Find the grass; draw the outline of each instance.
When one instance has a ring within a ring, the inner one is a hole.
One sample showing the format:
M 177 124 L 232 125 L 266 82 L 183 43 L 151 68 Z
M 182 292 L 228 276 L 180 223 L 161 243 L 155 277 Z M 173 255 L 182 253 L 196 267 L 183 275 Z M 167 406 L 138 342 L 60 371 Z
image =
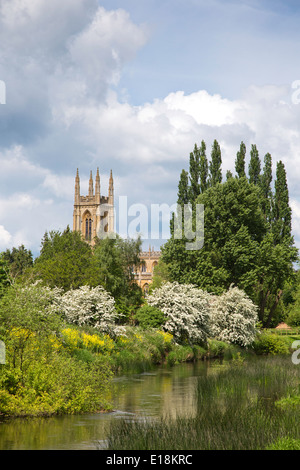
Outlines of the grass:
M 196 450 L 254 450 L 280 448 L 299 449 L 300 431 L 299 427 L 300 411 L 299 401 L 297 406 L 277 406 L 284 397 L 299 397 L 299 368 L 292 363 L 290 357 L 269 357 L 235 361 L 205 376 L 199 378 L 196 392 L 197 406 L 196 416 L 191 416 L 151 420 L 122 420 L 111 424 L 108 440 L 109 450 Z

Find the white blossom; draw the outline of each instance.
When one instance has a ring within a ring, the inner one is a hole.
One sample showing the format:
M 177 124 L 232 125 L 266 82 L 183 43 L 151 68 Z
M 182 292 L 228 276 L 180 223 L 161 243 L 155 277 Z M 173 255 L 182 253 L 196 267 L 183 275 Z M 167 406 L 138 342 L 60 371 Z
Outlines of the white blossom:
M 147 300 L 148 304 L 161 310 L 166 315 L 166 322 L 163 328 L 173 334 L 175 339 L 181 342 L 185 340 L 195 344 L 200 343 L 205 343 L 209 332 L 210 308 L 210 294 L 205 292 L 193 285 L 173 283 L 168 282 L 161 287 L 154 290 L 151 295 L 147 296 Z
M 68 322 L 76 324 L 80 326 L 85 325 L 89 325 L 104 332 L 118 334 L 118 330 L 122 327 L 118 327 L 115 323 L 120 316 L 115 309 L 115 302 L 113 297 L 101 286 L 91 288 L 88 286 L 82 286 L 80 288 L 68 291 L 62 295 L 60 303 L 61 310 Z
M 258 320 L 257 312 L 257 308 L 248 296 L 241 290 L 236 287 L 231 286 L 228 291 L 219 296 L 213 296 L 213 301 L 211 305 L 211 333 L 213 337 L 221 341 L 237 344 L 244 347 L 249 346 L 255 338 L 256 332 L 256 324 Z

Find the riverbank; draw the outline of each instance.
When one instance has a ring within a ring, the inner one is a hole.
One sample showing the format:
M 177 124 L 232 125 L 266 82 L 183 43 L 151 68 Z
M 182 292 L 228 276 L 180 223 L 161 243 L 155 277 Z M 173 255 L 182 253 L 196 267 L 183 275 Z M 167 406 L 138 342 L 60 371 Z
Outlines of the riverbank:
M 135 417 L 115 420 L 111 424 L 108 436 L 108 450 L 115 450 L 231 450 L 261 450 L 265 449 L 284 450 L 300 450 L 300 436 L 299 421 L 300 417 L 299 394 L 299 366 L 293 364 L 289 356 L 250 356 L 239 360 L 227 361 L 217 368 L 212 368 L 210 373 L 199 375 L 195 389 L 195 409 L 193 414 L 170 416 L 162 416 L 157 419 L 140 420 Z
M 112 410 L 111 393 L 112 378 L 117 374 L 148 371 L 159 364 L 169 367 L 179 363 L 220 358 L 239 360 L 245 354 L 288 354 L 292 342 L 297 336 L 279 336 L 265 333 L 259 336 L 252 349 L 244 350 L 236 346 L 210 339 L 205 347 L 176 344 L 171 334 L 155 329 L 144 330 L 140 328 L 125 326 L 122 333 L 114 337 L 102 334 L 91 328 L 83 328 L 69 326 L 63 328 L 58 335 L 40 338 L 26 329 L 11 332 L 7 350 L 7 363 L 0 366 L 0 417 L 26 417 L 89 413 Z

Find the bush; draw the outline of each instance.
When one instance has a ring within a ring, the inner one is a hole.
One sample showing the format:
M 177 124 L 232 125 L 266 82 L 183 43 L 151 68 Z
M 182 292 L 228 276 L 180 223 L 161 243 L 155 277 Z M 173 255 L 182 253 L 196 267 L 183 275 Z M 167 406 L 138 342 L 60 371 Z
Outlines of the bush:
M 289 314 L 286 320 L 286 322 L 289 326 L 294 327 L 300 327 L 300 310 L 298 306 L 298 310 L 296 310 L 292 309 Z
M 139 326 L 144 329 L 151 328 L 158 328 L 162 326 L 165 322 L 166 320 L 165 316 L 163 312 L 157 308 L 153 307 L 149 305 L 144 305 L 138 309 L 136 313 L 135 318 L 138 322 Z
M 91 289 L 89 286 L 83 286 L 78 289 L 67 291 L 61 298 L 60 303 L 60 307 L 64 316 L 69 323 L 73 323 L 79 326 L 87 325 L 104 332 L 111 334 L 117 333 L 118 328 L 115 323 L 119 318 L 122 315 L 116 311 L 114 298 L 100 286 Z
M 228 291 L 219 296 L 214 296 L 212 305 L 211 306 L 211 333 L 214 338 L 225 342 L 235 344 L 242 347 L 247 347 L 254 341 L 256 334 L 256 323 L 258 319 L 257 314 L 257 308 L 248 296 L 241 290 L 236 287 L 231 287 Z
M 262 332 L 256 339 L 253 344 L 254 351 L 260 355 L 264 355 L 271 354 L 269 355 L 284 354 L 289 354 L 289 348 L 287 342 L 282 338 L 274 334 L 270 333 Z
M 173 335 L 175 340 L 182 344 L 187 343 L 201 344 L 206 343 L 209 332 L 209 321 L 210 315 L 209 311 L 210 305 L 209 306 L 211 295 L 194 286 L 187 284 L 179 284 L 176 282 L 170 283 L 168 282 L 161 287 L 153 290 L 152 294 L 147 297 L 148 304 L 162 311 L 166 317 L 166 321 L 162 328 Z

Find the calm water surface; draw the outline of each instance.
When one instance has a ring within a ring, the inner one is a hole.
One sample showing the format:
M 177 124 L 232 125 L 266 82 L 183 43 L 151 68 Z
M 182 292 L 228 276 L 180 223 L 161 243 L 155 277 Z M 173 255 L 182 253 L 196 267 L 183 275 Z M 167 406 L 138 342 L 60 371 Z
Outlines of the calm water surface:
M 125 417 L 157 417 L 167 415 L 171 416 L 187 414 L 193 414 L 195 410 L 195 388 L 198 375 L 207 374 L 210 367 L 216 367 L 203 362 L 176 365 L 171 368 L 157 367 L 154 371 L 117 377 L 114 379 L 113 402 L 114 411 L 110 413 L 104 413 L 46 418 L 18 419 L 0 423 L 0 450 L 7 450 L 92 450 L 101 447 L 105 448 L 105 442 L 107 430 L 111 421 Z

